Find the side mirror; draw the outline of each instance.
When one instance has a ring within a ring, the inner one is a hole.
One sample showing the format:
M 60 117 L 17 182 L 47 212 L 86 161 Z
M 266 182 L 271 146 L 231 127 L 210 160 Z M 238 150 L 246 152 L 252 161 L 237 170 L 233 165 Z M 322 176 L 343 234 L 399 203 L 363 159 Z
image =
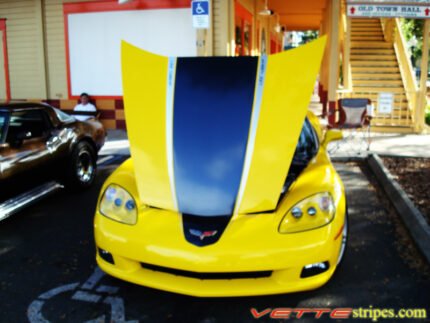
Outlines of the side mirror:
M 331 130 L 327 130 L 323 141 L 322 144 L 323 147 L 326 148 L 330 142 L 343 139 L 343 136 L 342 131 L 333 129 L 329 129 Z

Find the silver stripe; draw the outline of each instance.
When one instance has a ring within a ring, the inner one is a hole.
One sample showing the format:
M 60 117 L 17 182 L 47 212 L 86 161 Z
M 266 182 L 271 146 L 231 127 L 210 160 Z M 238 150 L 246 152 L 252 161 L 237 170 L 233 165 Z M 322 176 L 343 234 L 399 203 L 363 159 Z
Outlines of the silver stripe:
M 174 103 L 173 105 L 174 93 L 175 76 L 176 68 L 176 57 L 169 57 L 168 65 L 167 82 L 166 107 L 166 144 L 167 158 L 168 172 L 173 203 L 176 211 L 178 209 L 177 204 L 176 192 L 175 185 L 174 176 L 173 153 L 173 117 Z
M 259 64 L 257 78 L 254 101 L 249 134 L 245 158 L 240 185 L 235 207 L 234 214 L 237 214 L 241 205 L 249 174 L 251 162 L 253 156 L 256 136 L 258 124 L 260 113 L 263 89 L 267 65 L 267 55 L 262 55 L 259 60 Z
M 28 206 L 38 201 L 44 197 L 59 190 L 64 186 L 54 181 L 51 181 L 21 194 L 15 197 L 13 197 L 0 204 L 0 221 L 5 219 Z

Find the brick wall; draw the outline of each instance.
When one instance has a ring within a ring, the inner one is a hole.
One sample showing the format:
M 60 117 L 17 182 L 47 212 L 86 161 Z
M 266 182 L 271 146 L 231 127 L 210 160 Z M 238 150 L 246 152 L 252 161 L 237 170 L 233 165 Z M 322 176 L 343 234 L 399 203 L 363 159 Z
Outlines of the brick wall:
M 101 114 L 100 119 L 106 129 L 125 129 L 125 121 L 123 105 L 123 99 L 101 99 L 99 100 L 93 100 L 91 101 L 96 107 Z M 65 110 L 72 110 L 75 106 L 79 100 L 42 100 L 45 102 L 55 107 Z

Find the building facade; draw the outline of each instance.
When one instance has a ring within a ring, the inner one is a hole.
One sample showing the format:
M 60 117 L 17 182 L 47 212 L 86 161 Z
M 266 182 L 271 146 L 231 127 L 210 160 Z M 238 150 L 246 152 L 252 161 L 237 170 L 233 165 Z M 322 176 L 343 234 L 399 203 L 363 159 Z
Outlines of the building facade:
M 277 23 L 275 16 L 262 16 L 257 13 L 264 9 L 264 3 L 251 0 L 232 1 L 228 0 L 211 0 L 210 5 L 210 29 L 194 29 L 192 25 L 191 0 L 135 0 L 121 5 L 117 0 L 89 1 L 51 0 L 0 0 L 0 100 L 22 100 L 45 101 L 66 110 L 74 107 L 81 92 L 89 92 L 97 107 L 101 112 L 101 119 L 107 128 L 125 128 L 121 88 L 120 61 L 120 41 L 123 39 L 135 45 L 160 54 L 172 56 L 206 56 L 259 55 L 262 50 L 268 53 L 273 53 L 281 50 L 282 42 L 282 31 L 274 28 Z
M 123 40 L 154 53 L 167 56 L 227 56 L 273 54 L 283 49 L 286 32 L 312 30 L 327 36 L 327 44 L 319 76 L 319 93 L 323 115 L 327 115 L 330 123 L 335 124 L 338 99 L 350 97 L 366 97 L 376 106 L 372 125 L 374 130 L 394 132 L 421 132 L 424 128 L 424 112 L 426 101 L 426 78 L 422 76 L 419 87 L 412 69 L 406 44 L 401 32 L 399 16 L 386 16 L 386 6 L 412 7 L 411 12 L 424 12 L 430 0 L 388 0 L 384 2 L 384 16 L 372 16 L 359 8 L 378 8 L 382 3 L 378 0 L 209 0 L 209 29 L 195 29 L 192 22 L 192 0 L 0 0 L 0 100 L 22 100 L 45 101 L 66 110 L 74 108 L 81 92 L 88 92 L 101 112 L 101 119 L 106 128 L 125 128 L 122 96 L 120 47 Z M 422 70 L 427 72 L 430 22 L 426 17 L 417 17 L 426 20 L 425 25 Z M 392 93 L 391 112 L 382 111 L 378 105 L 381 94 Z

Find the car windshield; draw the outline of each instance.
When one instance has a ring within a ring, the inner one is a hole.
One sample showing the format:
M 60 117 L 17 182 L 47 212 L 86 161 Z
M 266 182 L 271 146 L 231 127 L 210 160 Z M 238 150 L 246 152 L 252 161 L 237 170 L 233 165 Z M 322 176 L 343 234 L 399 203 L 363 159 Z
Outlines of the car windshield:
M 318 139 L 314 129 L 308 119 L 306 118 L 298 141 L 293 159 L 284 185 L 281 194 L 281 199 L 292 184 L 306 167 L 318 151 L 319 147 Z
M 54 108 L 54 110 L 59 120 L 64 123 L 67 123 L 76 121 L 76 119 L 72 116 L 67 114 L 60 110 L 56 108 Z
M 315 132 L 308 119 L 306 119 L 301 132 L 293 159 L 292 163 L 296 165 L 299 164 L 306 166 L 309 162 L 315 155 L 318 149 L 318 141 Z
M 8 113 L 4 111 L 0 111 L 0 143 L 3 143 L 6 133 L 6 127 L 7 123 Z

